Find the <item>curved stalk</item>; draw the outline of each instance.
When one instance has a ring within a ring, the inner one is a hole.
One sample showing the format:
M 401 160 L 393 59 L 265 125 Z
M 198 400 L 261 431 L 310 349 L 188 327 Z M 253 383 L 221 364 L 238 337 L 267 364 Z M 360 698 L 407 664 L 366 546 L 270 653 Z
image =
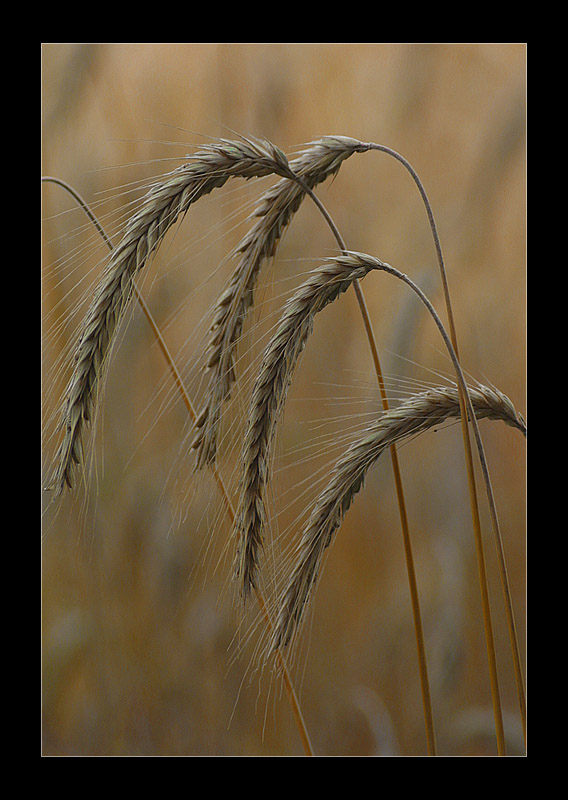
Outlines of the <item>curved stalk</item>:
M 431 205 L 424 187 L 417 173 L 407 159 L 396 151 L 384 145 L 368 142 L 368 149 L 383 152 L 399 161 L 409 173 L 417 186 L 426 210 L 436 251 L 448 319 L 450 339 L 455 353 L 459 359 L 457 337 L 446 270 L 440 240 Z M 460 386 L 458 386 L 461 411 L 461 426 L 464 445 L 472 519 L 476 541 L 476 547 L 479 553 L 482 539 L 470 437 L 465 408 L 466 403 Z M 510 590 L 508 584 L 507 573 L 502 548 L 497 547 L 500 567 L 500 577 L 506 610 L 508 629 L 511 643 L 515 674 L 519 695 L 522 699 L 524 694 L 516 631 L 510 600 Z M 521 711 L 524 741 L 526 747 L 526 707 L 521 699 Z M 487 594 L 487 586 L 480 585 L 481 595 Z M 483 570 L 480 562 L 480 580 L 482 580 Z M 495 521 L 492 521 L 495 530 Z
M 421 686 L 423 708 L 426 729 L 427 745 L 429 756 L 437 756 L 437 750 L 426 655 L 417 582 L 404 493 L 396 446 L 394 444 L 389 447 L 402 531 L 405 556 L 413 616 Z M 390 410 L 376 342 L 365 299 L 359 280 L 355 280 L 353 284 L 371 352 L 384 411 Z M 347 255 L 346 245 L 338 229 L 326 208 L 320 200 L 301 178 L 297 177 L 296 180 L 316 205 L 326 220 L 342 252 Z
M 478 425 L 465 379 L 457 355 L 448 335 L 435 309 L 424 293 L 409 277 L 390 265 L 377 259 L 372 259 L 377 269 L 385 271 L 406 283 L 416 293 L 431 315 L 441 334 L 455 369 L 459 387 L 463 393 L 467 410 L 467 416 L 472 425 L 488 501 L 499 560 L 499 565 L 505 586 L 508 586 L 502 542 L 495 501 L 485 454 Z M 502 756 L 506 755 L 505 750 L 504 735 L 499 695 L 496 664 L 488 591 L 482 591 L 482 601 L 484 605 L 485 633 L 486 633 L 496 728 L 499 753 Z M 526 707 L 522 679 L 520 672 L 520 657 L 514 646 L 513 651 L 523 726 L 526 720 Z M 482 586 L 486 586 L 485 564 L 481 539 L 478 540 L 478 564 L 482 580 Z M 514 624 L 510 592 L 507 591 L 505 599 L 510 624 Z M 368 256 L 360 256 L 365 260 L 369 260 Z M 361 254 L 353 254 L 356 259 Z M 517 642 L 514 636 L 513 643 Z

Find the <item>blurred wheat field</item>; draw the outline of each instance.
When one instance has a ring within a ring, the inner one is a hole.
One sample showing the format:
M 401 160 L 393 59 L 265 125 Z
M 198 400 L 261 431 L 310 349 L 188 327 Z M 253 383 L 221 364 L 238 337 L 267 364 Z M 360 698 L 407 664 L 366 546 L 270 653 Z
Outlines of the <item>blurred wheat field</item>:
M 289 155 L 320 135 L 341 134 L 392 146 L 416 168 L 433 204 L 448 270 L 463 369 L 475 379 L 495 384 L 526 414 L 526 44 L 515 43 L 42 43 L 42 172 L 69 182 L 91 205 L 115 243 L 146 182 L 176 166 L 211 136 L 264 135 Z M 298 733 L 280 684 L 259 667 L 231 588 L 230 530 L 209 475 L 193 475 L 190 423 L 141 311 L 133 306 L 113 352 L 98 419 L 91 471 L 57 506 L 46 500 L 42 520 L 42 753 L 47 756 L 302 756 Z M 316 756 L 425 756 L 424 726 L 404 554 L 390 464 L 385 460 L 374 467 L 330 551 L 292 672 Z M 487 664 L 460 426 L 455 424 L 408 441 L 399 451 L 420 593 L 439 752 L 451 756 L 496 755 Z M 267 576 L 274 573 L 305 509 L 344 445 L 380 409 L 373 368 L 352 291 L 319 315 L 279 425 L 272 510 L 274 541 L 266 551 Z M 225 257 L 247 230 L 250 205 L 272 182 L 271 178 L 231 183 L 197 203 L 163 245 L 141 281 L 141 289 L 198 406 L 203 393 L 202 358 L 211 308 L 231 273 Z M 445 316 L 434 250 L 420 195 L 402 166 L 382 153 L 357 154 L 317 190 L 350 248 L 374 254 L 411 275 Z M 47 475 L 54 453 L 53 420 L 68 374 L 59 370 L 106 255 L 105 245 L 67 194 L 54 185 L 42 185 L 44 465 Z M 264 274 L 256 307 L 239 348 L 241 385 L 228 407 L 220 467 L 234 494 L 250 377 L 287 295 L 337 246 L 314 206 L 305 200 Z M 413 296 L 386 275 L 370 275 L 362 284 L 393 398 L 453 372 L 436 330 Z M 525 441 L 507 427 L 488 419 L 480 423 L 502 528 L 517 625 L 524 658 L 526 584 Z M 517 700 L 488 513 L 481 503 L 508 755 L 524 755 Z

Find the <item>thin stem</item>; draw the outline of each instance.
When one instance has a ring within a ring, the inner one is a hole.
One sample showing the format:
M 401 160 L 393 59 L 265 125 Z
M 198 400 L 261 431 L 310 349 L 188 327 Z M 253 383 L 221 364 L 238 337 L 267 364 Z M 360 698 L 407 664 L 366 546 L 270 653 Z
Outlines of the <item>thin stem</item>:
M 426 656 L 419 598 L 405 499 L 396 446 L 394 444 L 389 447 L 402 530 L 404 547 L 417 647 L 423 706 L 425 720 L 428 754 L 433 757 L 437 755 L 437 751 Z M 355 280 L 353 284 L 371 351 L 383 407 L 385 411 L 390 410 L 375 337 L 363 292 L 359 281 Z M 346 246 L 338 229 L 325 206 L 301 178 L 296 178 L 299 184 L 315 203 L 329 225 L 338 244 L 343 253 L 347 253 Z
M 463 393 L 467 408 L 467 415 L 472 425 L 487 493 L 488 501 L 494 526 L 494 532 L 498 540 L 500 547 L 502 547 L 495 502 L 484 450 L 477 421 L 465 379 L 455 350 L 434 307 L 419 287 L 406 275 L 384 262 L 381 262 L 376 266 L 403 281 L 412 288 L 422 301 L 432 316 L 441 334 L 448 351 L 456 372 L 459 387 Z M 478 564 L 481 578 L 482 598 L 490 671 L 491 685 L 495 717 L 498 748 L 500 757 L 506 755 L 505 748 L 503 723 L 500 703 L 494 643 L 488 592 L 483 588 L 487 586 L 483 549 L 480 541 L 478 549 Z
M 167 363 L 191 419 L 195 423 L 197 415 L 178 370 L 160 331 L 147 305 L 139 291 L 134 280 L 131 281 L 136 299 L 144 313 Z M 290 675 L 287 665 L 281 651 L 277 649 L 276 657 L 280 667 L 285 687 L 298 729 L 305 755 L 309 757 L 314 757 L 314 752 L 296 693 Z M 71 194 L 93 223 L 111 251 L 115 248 L 97 218 L 82 197 L 68 184 L 60 179 L 46 176 L 41 181 L 55 183 L 63 188 Z M 233 528 L 235 517 L 235 513 L 222 477 L 215 465 L 211 465 L 213 475 L 219 487 L 228 516 Z M 260 590 L 256 588 L 256 595 L 258 604 L 263 617 L 270 631 L 273 627 L 264 598 Z
M 400 162 L 412 177 L 422 198 L 428 218 L 435 246 L 444 295 L 449 327 L 450 337 L 456 356 L 459 357 L 457 336 L 451 302 L 447 275 L 440 240 L 431 205 L 424 187 L 417 173 L 409 162 L 401 154 L 386 146 L 368 142 L 369 148 L 386 153 Z M 519 699 L 524 739 L 526 744 L 526 708 L 517 637 L 506 565 L 500 536 L 496 536 L 496 544 L 498 556 L 501 583 L 505 606 L 515 674 Z M 472 455 L 468 424 L 465 412 L 465 398 L 459 386 L 462 436 L 464 442 L 470 501 L 477 550 L 482 560 L 482 540 Z M 491 511 L 494 531 L 498 529 L 498 524 Z M 480 586 L 482 595 L 487 593 L 487 587 Z M 482 564 L 480 561 L 480 580 L 483 574 Z

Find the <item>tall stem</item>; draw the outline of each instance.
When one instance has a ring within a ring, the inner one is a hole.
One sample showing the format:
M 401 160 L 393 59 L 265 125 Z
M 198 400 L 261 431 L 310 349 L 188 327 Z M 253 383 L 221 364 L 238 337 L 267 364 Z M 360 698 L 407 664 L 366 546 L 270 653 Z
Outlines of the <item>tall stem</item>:
M 423 708 L 425 722 L 428 754 L 433 757 L 437 755 L 437 750 L 426 655 L 417 582 L 405 500 L 396 446 L 392 444 L 390 450 L 395 487 L 399 509 L 412 608 L 417 649 Z M 383 408 L 386 412 L 390 409 L 374 333 L 363 292 L 359 281 L 355 280 L 353 284 L 369 344 L 373 360 Z M 299 184 L 314 202 L 328 223 L 339 246 L 343 253 L 347 253 L 346 246 L 338 229 L 324 205 L 314 193 L 300 178 L 296 178 Z
M 498 549 L 502 551 L 502 545 L 495 502 L 486 459 L 477 421 L 465 379 L 457 355 L 448 335 L 437 313 L 428 299 L 422 291 L 410 278 L 393 267 L 383 262 L 378 262 L 377 267 L 400 279 L 410 286 L 422 301 L 432 316 L 442 336 L 455 369 L 458 380 L 458 386 L 462 391 L 467 411 L 467 415 L 472 425 L 482 471 L 495 534 L 498 544 Z M 500 757 L 506 755 L 503 725 L 498 685 L 494 643 L 488 592 L 486 590 L 485 562 L 481 540 L 478 547 L 478 563 L 481 579 L 482 597 L 489 664 L 498 749 Z M 524 710 L 524 697 L 521 697 L 522 706 Z
M 407 159 L 390 147 L 374 143 L 368 143 L 368 148 L 386 153 L 400 162 L 412 177 L 422 198 L 428 218 L 436 251 L 447 313 L 450 337 L 455 354 L 459 359 L 457 337 L 447 276 L 440 240 L 431 205 L 424 187 L 417 173 Z M 461 387 L 458 387 L 461 418 L 461 427 L 465 453 L 471 511 L 477 550 L 480 582 L 480 589 L 482 596 L 487 594 L 481 531 L 471 445 L 468 425 L 465 413 L 465 399 Z M 526 709 L 517 635 L 513 612 L 508 578 L 500 534 L 496 533 L 495 537 L 498 556 L 501 585 L 503 594 L 520 706 L 524 739 L 526 744 Z M 494 532 L 498 530 L 498 523 L 492 510 L 491 515 Z M 494 660 L 494 654 L 488 654 L 490 661 Z M 484 620 L 485 626 L 490 625 L 490 621 Z M 500 747 L 505 748 L 502 741 Z

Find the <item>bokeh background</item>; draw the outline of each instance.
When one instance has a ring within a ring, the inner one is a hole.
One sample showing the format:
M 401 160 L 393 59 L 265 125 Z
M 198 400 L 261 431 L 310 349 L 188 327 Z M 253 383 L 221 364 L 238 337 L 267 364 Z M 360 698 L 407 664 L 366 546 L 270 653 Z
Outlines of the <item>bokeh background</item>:
M 471 378 L 495 384 L 526 415 L 526 43 L 43 43 L 41 55 L 43 173 L 68 181 L 92 206 L 115 241 L 148 180 L 174 167 L 212 136 L 265 135 L 292 156 L 304 144 L 325 134 L 342 134 L 387 145 L 405 156 L 419 173 L 433 206 L 449 276 L 462 363 Z M 235 605 L 230 578 L 231 534 L 212 480 L 191 474 L 190 424 L 142 315 L 133 308 L 111 361 L 89 469 L 74 491 L 55 504 L 47 494 L 42 515 L 42 751 L 45 756 L 156 756 L 287 757 L 304 755 L 290 708 L 270 663 L 262 669 L 255 646 L 254 614 Z M 317 756 L 424 756 L 426 745 L 409 591 L 390 463 L 385 459 L 370 474 L 331 550 L 293 665 L 294 680 Z M 408 441 L 399 451 L 421 602 L 439 753 L 448 756 L 494 756 L 496 751 L 475 553 L 459 424 Z M 266 552 L 267 591 L 286 563 L 281 544 L 299 533 L 296 522 L 341 449 L 378 407 L 373 369 L 353 292 L 349 292 L 321 314 L 296 377 L 278 434 L 273 510 L 274 538 Z M 197 204 L 159 252 L 142 283 L 145 296 L 199 405 L 203 349 L 211 306 L 231 272 L 225 256 L 246 231 L 251 202 L 271 181 L 233 182 Z M 367 153 L 345 161 L 338 176 L 317 189 L 350 248 L 375 254 L 415 278 L 445 317 L 434 249 L 419 191 L 401 165 L 382 153 Z M 107 250 L 74 202 L 59 186 L 42 184 L 44 482 L 57 444 L 52 421 L 68 376 L 68 351 Z M 241 386 L 229 411 L 221 468 L 235 498 L 239 424 L 246 412 L 247 368 L 254 366 L 284 297 L 336 244 L 315 208 L 305 200 L 266 273 L 242 349 Z M 437 383 L 452 372 L 439 335 L 409 291 L 387 275 L 372 275 L 362 283 L 394 402 L 417 381 Z M 497 422 L 484 421 L 482 431 L 497 502 L 524 664 L 525 618 L 525 441 L 519 433 Z M 480 497 L 508 754 L 523 755 L 517 699 L 490 524 L 481 484 Z

